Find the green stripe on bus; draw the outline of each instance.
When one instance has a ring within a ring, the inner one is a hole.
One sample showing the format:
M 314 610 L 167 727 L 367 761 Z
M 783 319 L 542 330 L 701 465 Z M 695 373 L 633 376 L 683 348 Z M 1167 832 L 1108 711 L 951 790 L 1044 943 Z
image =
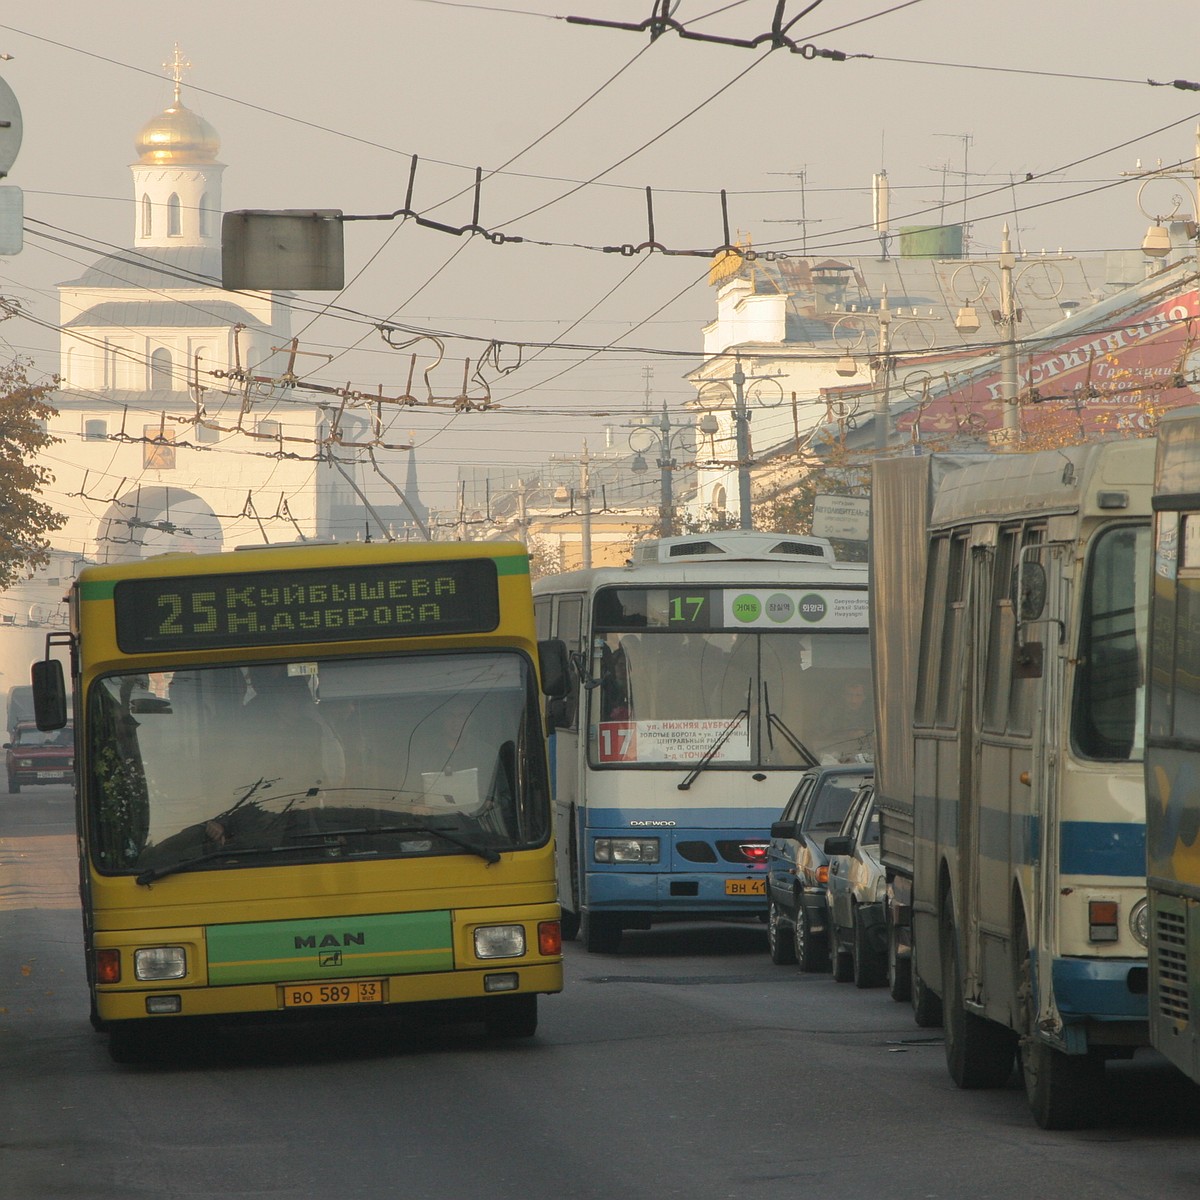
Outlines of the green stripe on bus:
M 83 601 L 101 601 L 112 600 L 114 594 L 115 580 L 103 581 L 83 582 L 80 587 L 80 594 Z
M 496 564 L 497 574 L 501 576 L 512 575 L 528 575 L 530 571 L 529 564 L 529 559 L 527 555 L 514 555 L 498 557 L 494 560 Z
M 450 916 L 447 910 L 421 913 L 317 918 L 306 920 L 237 924 L 207 928 L 208 972 L 210 985 L 282 982 L 372 974 L 402 974 L 454 969 Z

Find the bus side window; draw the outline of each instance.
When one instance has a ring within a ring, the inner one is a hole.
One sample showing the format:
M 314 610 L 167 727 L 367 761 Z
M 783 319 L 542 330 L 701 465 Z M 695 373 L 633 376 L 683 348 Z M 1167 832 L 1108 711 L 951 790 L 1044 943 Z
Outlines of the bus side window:
M 558 597 L 553 636 L 559 637 L 566 645 L 571 666 L 571 686 L 565 701 L 564 723 L 566 728 L 577 728 L 580 681 L 576 664 L 584 653 L 583 628 L 584 596 L 580 594 Z

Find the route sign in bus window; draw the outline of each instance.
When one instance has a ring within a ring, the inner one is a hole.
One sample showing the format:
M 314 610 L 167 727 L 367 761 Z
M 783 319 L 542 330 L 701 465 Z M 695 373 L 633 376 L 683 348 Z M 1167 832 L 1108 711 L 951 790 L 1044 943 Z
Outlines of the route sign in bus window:
M 488 632 L 498 627 L 499 615 L 497 568 L 491 559 L 469 559 L 419 563 L 388 563 L 287 572 L 265 572 L 125 579 L 116 583 L 113 592 L 118 647 L 125 653 L 238 647 Z

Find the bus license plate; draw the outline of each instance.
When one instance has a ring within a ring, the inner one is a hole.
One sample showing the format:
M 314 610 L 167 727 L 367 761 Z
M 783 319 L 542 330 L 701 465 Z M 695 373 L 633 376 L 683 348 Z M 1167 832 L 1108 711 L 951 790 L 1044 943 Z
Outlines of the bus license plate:
M 289 1008 L 355 1004 L 383 1003 L 383 981 L 373 980 L 317 984 L 284 985 L 284 1006 Z
M 725 891 L 727 895 L 766 895 L 765 878 L 758 879 L 745 879 L 741 880 L 729 879 L 725 880 Z

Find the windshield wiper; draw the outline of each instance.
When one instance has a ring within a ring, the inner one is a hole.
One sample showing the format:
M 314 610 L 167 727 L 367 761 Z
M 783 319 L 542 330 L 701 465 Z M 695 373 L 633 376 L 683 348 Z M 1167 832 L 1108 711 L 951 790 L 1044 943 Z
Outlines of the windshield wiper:
M 772 711 L 769 699 L 769 691 L 768 684 L 764 681 L 763 687 L 764 697 L 764 705 L 767 716 L 767 733 L 769 746 L 774 749 L 773 729 L 778 729 L 794 750 L 806 760 L 805 766 L 819 766 L 819 761 L 815 755 L 790 729 L 783 720 Z
M 146 885 L 172 874 L 186 872 L 217 860 L 244 857 L 256 855 L 270 855 L 282 853 L 296 853 L 300 848 L 293 845 L 274 845 L 214 850 L 197 856 L 145 869 L 135 876 L 135 882 L 140 885 Z
M 677 786 L 678 790 L 688 790 L 692 784 L 706 768 L 742 721 L 749 720 L 752 681 L 748 679 L 747 699 L 745 707 L 737 713 L 731 721 L 720 733 L 696 765 Z
M 295 840 L 322 839 L 343 836 L 389 834 L 402 833 L 422 833 L 436 836 L 482 858 L 490 864 L 501 861 L 501 855 L 492 848 L 478 845 L 457 836 L 443 829 L 432 826 L 403 824 L 398 825 L 340 828 L 318 831 L 290 833 L 288 838 Z

